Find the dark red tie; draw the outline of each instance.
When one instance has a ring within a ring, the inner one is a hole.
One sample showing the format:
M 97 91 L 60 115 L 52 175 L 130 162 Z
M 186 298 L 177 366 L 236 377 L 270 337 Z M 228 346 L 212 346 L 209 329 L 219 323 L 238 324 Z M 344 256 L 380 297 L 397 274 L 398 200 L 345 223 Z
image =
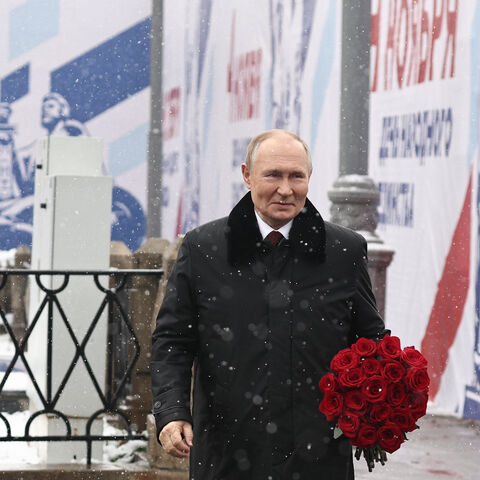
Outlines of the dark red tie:
M 271 243 L 273 247 L 276 247 L 280 241 L 284 238 L 282 234 L 280 232 L 273 230 L 267 235 L 266 240 Z

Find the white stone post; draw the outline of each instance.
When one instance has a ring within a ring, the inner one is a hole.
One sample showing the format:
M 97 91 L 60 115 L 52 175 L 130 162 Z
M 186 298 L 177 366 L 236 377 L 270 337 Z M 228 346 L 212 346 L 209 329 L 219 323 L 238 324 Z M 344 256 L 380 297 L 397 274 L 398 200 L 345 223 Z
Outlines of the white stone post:
M 50 269 L 105 270 L 109 268 L 112 180 L 101 173 L 103 147 L 100 139 L 81 137 L 49 137 L 40 141 L 40 152 L 36 175 L 32 256 L 32 269 Z M 28 361 L 36 377 L 44 397 L 50 402 L 54 399 L 76 352 L 74 342 L 58 310 L 54 306 L 52 327 L 49 331 L 47 310 L 42 314 L 28 341 Z M 88 374 L 84 360 L 80 357 L 54 408 L 66 415 L 71 423 L 72 435 L 85 435 L 88 417 L 103 406 L 101 400 Z M 71 276 L 66 289 L 59 294 L 60 303 L 80 345 L 104 297 L 94 284 L 92 277 Z M 86 357 L 102 391 L 105 386 L 107 311 L 98 321 L 85 350 Z M 65 463 L 86 457 L 86 442 L 42 443 L 39 454 L 45 463 Z M 31 433 L 37 435 L 66 435 L 65 422 L 54 415 L 40 415 L 32 422 Z M 31 279 L 31 290 L 29 324 L 33 321 L 35 313 L 45 295 Z M 29 394 L 32 413 L 44 408 L 37 391 L 30 389 Z M 41 276 L 42 283 L 50 288 L 60 286 L 64 277 Z M 102 446 L 100 442 L 93 442 L 93 457 L 101 460 Z M 102 420 L 96 420 L 91 433 L 101 434 Z M 103 278 L 103 284 L 108 287 L 108 278 Z M 51 337 L 51 351 L 46 347 Z M 51 376 L 47 376 L 47 368 L 51 368 Z

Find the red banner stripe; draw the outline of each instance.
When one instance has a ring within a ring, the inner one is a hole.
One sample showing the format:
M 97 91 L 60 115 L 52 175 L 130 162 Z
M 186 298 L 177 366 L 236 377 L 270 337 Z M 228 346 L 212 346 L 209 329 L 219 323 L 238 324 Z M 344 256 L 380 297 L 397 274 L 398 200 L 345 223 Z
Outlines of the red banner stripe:
M 429 362 L 428 369 L 431 381 L 430 386 L 430 396 L 433 400 L 438 392 L 442 376 L 446 368 L 449 352 L 454 340 L 462 318 L 469 287 L 470 267 L 471 204 L 472 173 L 469 180 L 462 210 L 457 224 L 446 260 L 442 276 L 439 282 L 435 300 L 420 350 Z

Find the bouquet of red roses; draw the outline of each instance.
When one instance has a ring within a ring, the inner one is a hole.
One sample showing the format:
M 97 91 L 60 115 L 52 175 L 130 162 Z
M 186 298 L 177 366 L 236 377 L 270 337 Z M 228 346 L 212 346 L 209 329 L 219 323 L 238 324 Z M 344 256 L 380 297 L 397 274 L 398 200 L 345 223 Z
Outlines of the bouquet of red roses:
M 325 394 L 318 408 L 331 421 L 336 420 L 338 428 L 350 439 L 353 446 L 357 446 L 357 459 L 363 451 L 370 468 L 374 459 L 382 461 L 378 456 L 380 449 L 393 454 L 406 439 L 405 433 L 417 429 L 416 421 L 425 414 L 428 397 L 429 378 L 427 371 L 427 362 L 423 355 L 413 347 L 407 347 L 402 350 L 399 337 L 387 335 L 378 342 L 361 337 L 354 345 L 337 353 L 330 363 L 331 372 L 326 374 L 319 382 L 319 387 Z

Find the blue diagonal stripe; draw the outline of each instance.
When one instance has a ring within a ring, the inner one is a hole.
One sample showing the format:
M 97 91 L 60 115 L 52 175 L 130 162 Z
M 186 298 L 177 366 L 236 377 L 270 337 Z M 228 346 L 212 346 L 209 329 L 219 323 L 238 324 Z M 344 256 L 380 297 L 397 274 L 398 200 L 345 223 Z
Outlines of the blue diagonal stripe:
M 0 101 L 11 103 L 26 95 L 29 91 L 29 83 L 30 65 L 26 64 L 20 68 L 3 78 L 0 83 Z
M 56 70 L 51 73 L 51 91 L 59 93 L 64 96 L 71 106 L 71 117 L 82 122 L 86 122 L 134 94 L 150 85 L 150 40 L 151 18 L 148 18 Z

